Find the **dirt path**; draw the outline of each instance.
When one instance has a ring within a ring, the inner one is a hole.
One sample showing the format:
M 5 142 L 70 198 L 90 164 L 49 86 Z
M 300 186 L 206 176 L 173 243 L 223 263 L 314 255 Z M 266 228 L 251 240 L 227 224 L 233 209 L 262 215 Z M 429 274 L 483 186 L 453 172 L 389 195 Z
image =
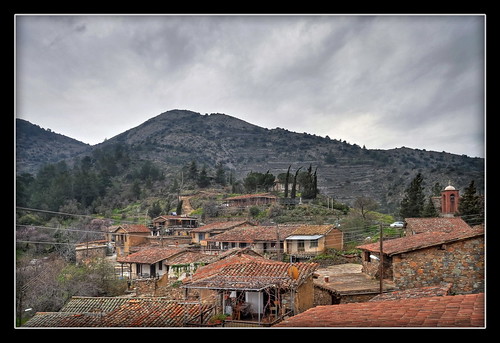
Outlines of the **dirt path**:
M 192 212 L 194 211 L 194 210 L 191 205 L 190 200 L 191 196 L 180 196 L 180 199 L 183 201 L 182 206 L 182 214 L 184 214 L 188 215 Z

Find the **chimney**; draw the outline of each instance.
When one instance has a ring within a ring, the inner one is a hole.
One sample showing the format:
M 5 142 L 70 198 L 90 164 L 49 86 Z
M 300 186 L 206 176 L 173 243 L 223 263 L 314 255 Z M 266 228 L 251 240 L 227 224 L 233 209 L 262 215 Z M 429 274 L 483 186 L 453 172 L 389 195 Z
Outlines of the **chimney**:
M 329 276 L 324 276 L 324 281 L 325 283 L 329 283 Z

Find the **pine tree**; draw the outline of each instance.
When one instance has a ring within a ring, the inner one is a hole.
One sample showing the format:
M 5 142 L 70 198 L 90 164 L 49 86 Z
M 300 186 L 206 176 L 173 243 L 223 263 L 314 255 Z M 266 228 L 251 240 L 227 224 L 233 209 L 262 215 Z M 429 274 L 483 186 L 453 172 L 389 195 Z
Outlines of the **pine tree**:
M 439 215 L 439 214 L 437 210 L 434 205 L 433 200 L 432 202 L 432 197 L 429 197 L 427 203 L 426 203 L 422 213 L 422 217 L 438 217 Z
M 226 186 L 226 180 L 225 171 L 223 166 L 221 162 L 220 162 L 216 164 L 215 181 L 218 184 L 222 186 Z
M 420 172 L 415 177 L 411 182 L 409 187 L 405 190 L 405 194 L 401 202 L 400 209 L 400 214 L 402 218 L 422 217 L 423 212 L 424 208 L 425 198 L 422 186 L 423 178 Z
M 460 199 L 459 204 L 459 212 L 463 219 L 470 225 L 479 223 L 483 221 L 484 214 L 480 196 L 476 194 L 476 189 L 474 180 L 472 180 L 469 185 L 465 190 L 463 195 Z
M 199 174 L 197 183 L 200 188 L 205 188 L 209 186 L 210 184 L 210 179 L 208 176 L 205 165 L 203 165 L 202 169 Z

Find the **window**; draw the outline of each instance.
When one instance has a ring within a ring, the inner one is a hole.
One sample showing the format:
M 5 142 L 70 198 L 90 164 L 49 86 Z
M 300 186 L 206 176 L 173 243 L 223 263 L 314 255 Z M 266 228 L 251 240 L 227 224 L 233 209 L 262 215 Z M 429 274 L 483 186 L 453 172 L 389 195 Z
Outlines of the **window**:
M 301 252 L 305 251 L 305 246 L 304 242 L 305 244 L 304 240 L 299 240 L 298 243 L 298 250 L 299 252 L 303 251 Z
M 317 248 L 318 246 L 318 240 L 311 240 L 310 243 L 310 248 Z

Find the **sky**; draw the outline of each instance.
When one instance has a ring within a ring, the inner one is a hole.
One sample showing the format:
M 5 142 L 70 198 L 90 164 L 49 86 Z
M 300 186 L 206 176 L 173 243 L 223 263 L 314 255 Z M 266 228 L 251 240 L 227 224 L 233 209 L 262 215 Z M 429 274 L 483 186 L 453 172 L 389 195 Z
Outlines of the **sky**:
M 15 23 L 15 116 L 45 128 L 92 145 L 110 138 L 168 110 L 185 109 L 201 113 L 223 113 L 269 129 L 278 127 L 344 141 L 371 149 L 388 149 L 406 147 L 485 157 L 485 15 L 127 15 L 16 15 Z

